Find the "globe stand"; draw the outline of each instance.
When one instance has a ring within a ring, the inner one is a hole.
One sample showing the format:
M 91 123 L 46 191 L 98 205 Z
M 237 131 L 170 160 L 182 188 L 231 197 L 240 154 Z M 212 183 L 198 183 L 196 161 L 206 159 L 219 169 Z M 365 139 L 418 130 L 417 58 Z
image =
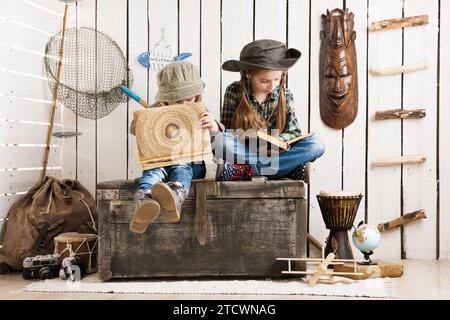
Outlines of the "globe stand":
M 358 262 L 358 264 L 363 265 L 377 265 L 377 262 L 375 262 L 370 259 L 370 255 L 374 254 L 372 250 L 368 252 L 360 251 L 363 253 L 365 261 L 366 260 L 368 261 Z

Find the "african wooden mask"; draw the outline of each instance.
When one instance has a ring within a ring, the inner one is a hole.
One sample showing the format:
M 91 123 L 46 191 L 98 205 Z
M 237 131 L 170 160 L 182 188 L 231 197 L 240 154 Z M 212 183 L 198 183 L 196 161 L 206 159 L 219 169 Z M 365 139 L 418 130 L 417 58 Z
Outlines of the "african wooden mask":
M 356 33 L 353 29 L 354 21 L 353 22 L 354 14 L 348 12 L 348 10 L 335 9 L 331 11 L 327 10 L 327 14 L 322 16 L 322 23 L 320 57 L 320 112 L 322 120 L 330 127 L 337 129 L 345 128 L 355 120 L 358 110 L 358 91 L 357 68 L 357 59 L 354 41 L 356 37 Z

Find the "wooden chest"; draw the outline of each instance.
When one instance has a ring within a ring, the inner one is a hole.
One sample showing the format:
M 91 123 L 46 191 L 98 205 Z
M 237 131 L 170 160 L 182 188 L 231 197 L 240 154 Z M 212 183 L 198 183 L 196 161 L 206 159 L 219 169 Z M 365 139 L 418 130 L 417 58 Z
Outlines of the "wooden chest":
M 193 181 L 189 195 L 182 207 L 181 219 L 179 223 L 165 223 L 157 221 L 150 225 L 145 234 L 135 234 L 129 231 L 129 226 L 135 207 L 133 196 L 136 186 L 133 180 L 102 182 L 98 186 L 99 236 L 99 277 L 103 280 L 114 278 L 171 277 L 224 276 L 267 277 L 279 277 L 286 266 L 281 261 L 276 261 L 276 257 L 306 257 L 306 184 L 302 181 L 285 180 L 277 181 L 257 181 L 221 182 L 209 180 L 199 180 Z

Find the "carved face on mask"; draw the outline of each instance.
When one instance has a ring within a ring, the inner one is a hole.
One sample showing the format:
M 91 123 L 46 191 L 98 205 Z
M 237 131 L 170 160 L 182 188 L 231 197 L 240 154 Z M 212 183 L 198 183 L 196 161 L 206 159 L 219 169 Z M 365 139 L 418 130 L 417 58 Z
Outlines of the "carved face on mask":
M 353 122 L 356 117 L 358 110 L 357 66 L 356 61 L 356 52 L 354 41 L 356 34 L 353 30 L 353 13 L 348 13 L 348 10 L 335 9 L 331 11 L 327 11 L 327 15 L 322 15 L 323 30 L 321 34 L 320 69 L 320 110 L 322 120 L 329 126 L 336 129 L 340 129 L 344 128 Z

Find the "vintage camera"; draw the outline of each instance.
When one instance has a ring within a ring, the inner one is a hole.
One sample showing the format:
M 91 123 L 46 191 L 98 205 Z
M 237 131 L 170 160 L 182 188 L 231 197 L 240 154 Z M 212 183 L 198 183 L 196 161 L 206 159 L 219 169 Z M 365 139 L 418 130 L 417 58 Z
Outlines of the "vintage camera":
M 85 274 L 85 270 L 84 265 L 81 259 L 77 256 L 72 256 L 74 257 L 67 257 L 63 259 L 60 271 L 59 270 L 59 275 L 62 280 L 68 280 L 72 281 L 81 280 L 82 276 Z
M 40 255 L 32 257 L 26 257 L 23 261 L 23 279 L 35 279 L 39 278 L 43 280 L 53 278 L 58 276 L 59 266 L 59 260 L 60 256 L 57 254 L 50 254 L 48 255 Z

